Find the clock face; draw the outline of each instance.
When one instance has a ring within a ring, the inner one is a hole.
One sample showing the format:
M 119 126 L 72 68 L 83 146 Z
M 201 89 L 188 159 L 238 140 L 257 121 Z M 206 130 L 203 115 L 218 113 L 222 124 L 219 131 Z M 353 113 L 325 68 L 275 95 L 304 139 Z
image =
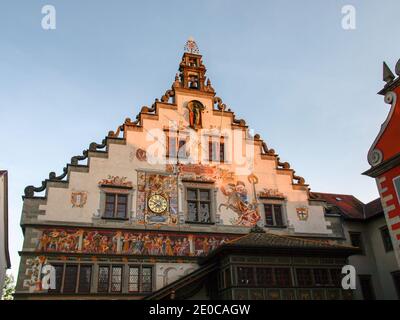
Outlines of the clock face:
M 159 194 L 153 194 L 148 200 L 148 206 L 151 211 L 155 213 L 159 214 L 167 210 L 168 204 L 168 203 L 167 199 L 163 196 Z

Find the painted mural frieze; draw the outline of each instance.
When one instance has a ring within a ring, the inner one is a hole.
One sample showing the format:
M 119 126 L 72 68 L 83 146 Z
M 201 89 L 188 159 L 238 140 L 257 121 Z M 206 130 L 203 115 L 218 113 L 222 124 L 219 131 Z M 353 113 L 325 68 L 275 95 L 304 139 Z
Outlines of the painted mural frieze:
M 127 177 L 122 177 L 109 175 L 108 178 L 104 179 L 103 179 L 97 183 L 101 186 L 108 186 L 123 187 L 127 187 L 132 188 L 133 186 L 132 182 L 131 181 L 127 181 Z
M 189 234 L 178 234 L 147 232 L 130 232 L 99 230 L 45 229 L 39 239 L 37 244 L 36 251 L 44 253 L 54 252 L 73 253 L 108 254 L 152 255 L 159 256 L 200 256 L 205 255 L 219 246 L 237 237 L 230 235 L 217 235 L 209 234 L 205 235 Z
M 178 222 L 178 196 L 177 177 L 174 175 L 139 171 L 137 180 L 138 187 L 137 198 L 136 219 L 139 224 L 159 224 L 176 225 Z
M 83 192 L 72 192 L 71 195 L 71 203 L 73 208 L 83 208 L 87 201 L 87 192 L 81 191 Z
M 81 244 L 82 240 L 83 230 L 77 230 L 73 229 L 71 230 L 55 229 L 50 230 L 44 230 L 39 240 L 37 246 L 38 251 L 46 252 L 50 251 L 61 252 L 76 252 L 81 250 Z

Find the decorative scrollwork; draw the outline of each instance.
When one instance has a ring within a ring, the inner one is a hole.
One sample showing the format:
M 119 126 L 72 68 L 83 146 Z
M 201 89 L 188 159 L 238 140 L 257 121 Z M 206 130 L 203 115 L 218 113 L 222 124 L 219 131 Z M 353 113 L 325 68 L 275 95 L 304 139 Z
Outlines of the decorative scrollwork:
M 383 153 L 378 149 L 373 149 L 368 155 L 368 162 L 369 162 L 371 166 L 375 166 L 382 162 L 383 158 Z
M 290 169 L 290 163 L 286 162 L 280 162 L 280 158 L 278 156 L 277 161 L 278 167 L 285 169 Z
M 106 146 L 106 139 L 103 139 L 101 144 L 97 144 L 96 142 L 92 142 L 89 146 L 89 151 L 94 151 L 94 152 L 99 150 L 100 149 L 104 149 Z M 119 134 L 121 126 L 119 126 L 117 131 L 113 136 L 113 137 L 117 137 Z
M 262 144 L 262 148 L 263 154 L 270 155 L 275 155 L 275 150 L 273 149 L 268 149 L 267 145 L 263 140 Z
M 49 180 L 55 181 L 59 181 L 63 180 L 66 176 L 68 172 L 68 168 L 66 167 L 63 168 L 63 173 L 57 177 L 55 172 L 50 172 L 49 175 Z
M 31 185 L 26 187 L 24 190 L 24 193 L 25 197 L 34 197 L 34 193 L 37 192 L 41 192 L 45 190 L 47 185 L 46 182 L 47 181 L 42 181 L 42 185 L 39 187 L 35 187 Z
M 214 97 L 214 104 L 217 104 L 217 109 L 220 111 L 225 111 L 227 106 L 223 103 L 221 98 L 219 97 Z
M 117 132 L 111 131 L 108 132 L 108 137 L 113 138 L 119 138 L 117 137 L 121 134 L 119 133 L 124 130 L 124 125 L 120 125 L 117 129 Z M 97 151 L 90 148 L 94 145 L 101 146 L 93 142 L 90 146 L 91 146 L 89 149 L 91 151 Z M 104 139 L 103 142 L 104 146 L 101 148 L 104 148 L 106 146 L 105 141 Z M 100 148 L 101 147 L 97 147 L 96 149 Z M 127 118 L 127 119 L 131 120 L 128 118 Z M 125 121 L 126 123 L 126 120 Z
M 390 104 L 394 104 L 392 103 L 396 101 L 396 94 L 393 92 L 391 91 L 386 93 L 384 99 L 385 103 Z
M 170 89 L 171 90 L 167 90 L 163 96 L 161 98 L 161 102 L 163 102 L 167 103 L 171 97 L 175 96 L 175 91 Z
M 235 115 L 232 122 L 241 126 L 246 126 L 246 121 L 243 119 L 236 119 Z
M 296 180 L 297 181 L 297 185 L 305 185 L 305 179 L 303 177 L 295 175 L 295 171 L 293 171 L 293 180 Z
M 71 165 L 78 165 L 78 162 L 87 159 L 88 155 L 88 150 L 84 150 L 83 153 L 83 155 L 79 156 L 75 156 L 71 158 Z

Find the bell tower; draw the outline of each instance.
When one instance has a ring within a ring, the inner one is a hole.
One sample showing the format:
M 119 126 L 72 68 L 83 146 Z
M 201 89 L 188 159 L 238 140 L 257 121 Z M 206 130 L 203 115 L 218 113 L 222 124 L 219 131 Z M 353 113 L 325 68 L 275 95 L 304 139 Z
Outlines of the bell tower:
M 180 85 L 182 88 L 206 92 L 210 92 L 214 93 L 214 89 L 211 87 L 211 83 L 209 79 L 206 81 L 205 72 L 206 74 L 206 69 L 202 61 L 202 57 L 199 52 L 198 46 L 191 36 L 186 43 L 184 49 L 185 51 L 183 55 L 182 60 L 179 66 Z

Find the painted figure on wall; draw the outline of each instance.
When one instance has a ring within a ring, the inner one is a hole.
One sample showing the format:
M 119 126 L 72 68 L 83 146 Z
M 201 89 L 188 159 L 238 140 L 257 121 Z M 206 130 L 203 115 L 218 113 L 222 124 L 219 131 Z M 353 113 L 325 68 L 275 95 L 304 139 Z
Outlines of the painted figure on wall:
M 200 102 L 196 100 L 191 100 L 193 101 L 188 102 L 187 107 L 189 111 L 189 124 L 191 128 L 196 130 L 202 128 L 202 112 L 205 108 Z
M 38 249 L 43 252 L 50 251 L 66 252 L 79 250 L 79 240 L 82 235 L 83 231 L 81 230 L 74 231 L 66 230 L 52 230 L 43 232 L 39 239 L 38 244 Z
M 235 183 L 228 183 L 222 186 L 221 187 L 221 192 L 228 198 L 226 203 L 220 204 L 219 209 L 220 211 L 222 206 L 235 212 L 238 216 L 234 224 L 246 226 L 253 226 L 260 220 L 260 216 L 257 210 L 256 204 L 249 203 L 248 200 L 247 190 L 243 181 L 238 181 Z

